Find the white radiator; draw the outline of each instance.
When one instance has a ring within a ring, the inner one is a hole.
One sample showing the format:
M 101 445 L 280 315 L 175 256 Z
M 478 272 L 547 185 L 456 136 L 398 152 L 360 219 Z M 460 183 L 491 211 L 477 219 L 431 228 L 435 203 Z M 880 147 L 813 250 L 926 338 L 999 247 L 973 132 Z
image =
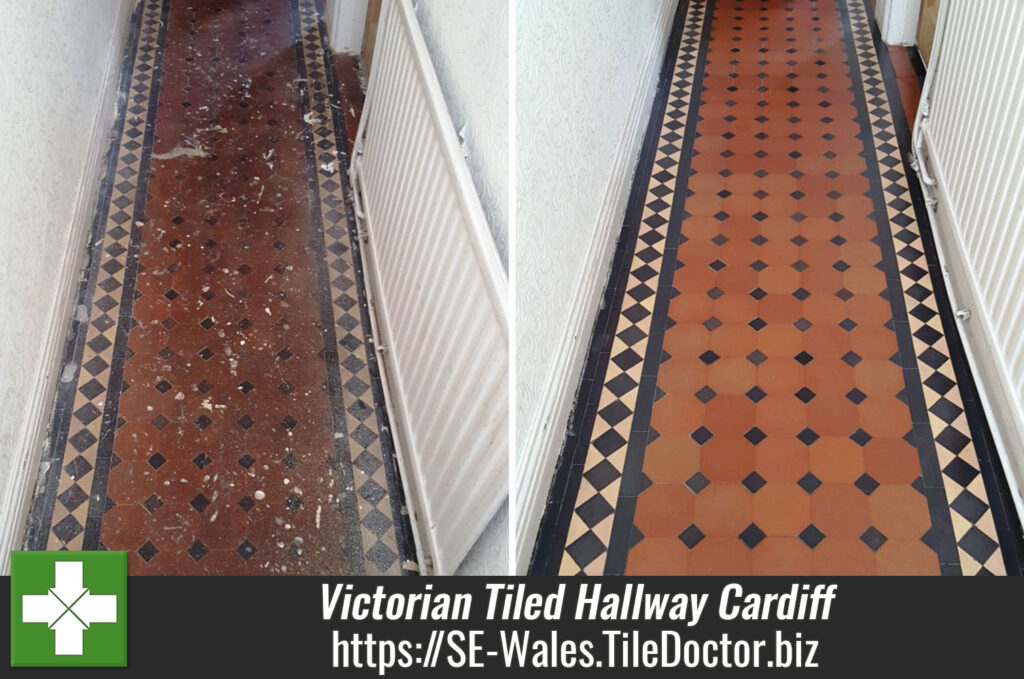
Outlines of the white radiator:
M 400 466 L 422 561 L 428 572 L 446 574 L 454 571 L 508 493 L 508 357 L 507 278 L 491 236 L 410 0 L 389 0 L 382 9 L 371 75 L 353 156 L 351 173 L 360 225 L 366 232 L 371 296 Z
M 996 434 L 998 447 L 1009 474 L 1019 512 L 1024 513 L 1024 505 L 1019 488 L 1024 485 L 1024 252 L 1024 18 L 1024 3 L 1019 0 L 945 0 L 915 131 L 915 144 L 923 181 L 951 291 L 957 305 L 971 314 L 961 322 L 972 365 Z

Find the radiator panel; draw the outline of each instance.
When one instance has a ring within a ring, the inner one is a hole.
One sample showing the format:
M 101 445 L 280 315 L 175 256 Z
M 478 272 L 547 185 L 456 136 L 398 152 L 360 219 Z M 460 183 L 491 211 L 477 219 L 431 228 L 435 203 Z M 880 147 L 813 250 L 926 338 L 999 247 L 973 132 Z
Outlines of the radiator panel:
M 507 281 L 409 0 L 391 0 L 382 12 L 374 63 L 356 145 L 353 176 L 361 222 L 367 231 L 373 296 L 397 437 L 401 448 L 402 473 L 423 552 L 436 573 L 452 573 L 507 495 L 508 482 L 508 368 Z

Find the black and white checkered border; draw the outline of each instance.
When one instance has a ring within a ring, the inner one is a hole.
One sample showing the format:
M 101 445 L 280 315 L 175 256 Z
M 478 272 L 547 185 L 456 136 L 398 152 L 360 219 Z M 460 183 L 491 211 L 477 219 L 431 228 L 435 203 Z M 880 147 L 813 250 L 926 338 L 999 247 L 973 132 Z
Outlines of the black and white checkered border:
M 892 108 L 871 30 L 870 20 L 863 0 L 845 0 L 866 100 L 875 153 L 879 168 L 887 215 L 896 252 L 902 287 L 930 425 L 951 517 L 963 575 L 1006 574 L 994 520 L 942 323 L 907 177 L 906 165 L 898 143 Z
M 305 89 L 315 156 L 321 218 L 325 239 L 327 264 L 334 317 L 347 447 L 351 461 L 366 574 L 372 575 L 393 575 L 418 571 L 414 558 L 396 532 L 396 524 L 404 518 L 394 515 L 393 488 L 387 473 L 389 461 L 385 459 L 382 438 L 391 435 L 382 429 L 379 408 L 384 407 L 375 401 L 370 364 L 373 341 L 363 323 L 365 310 L 357 286 L 360 273 L 355 266 L 353 256 L 358 243 L 353 242 L 349 226 L 343 174 L 346 170 L 339 137 L 345 131 L 335 128 L 327 71 L 331 66 L 323 47 L 320 18 L 313 0 L 300 0 L 298 4 L 299 36 L 306 75 Z
M 151 100 L 154 94 L 154 74 L 163 31 L 162 18 L 165 3 L 161 0 L 144 0 L 128 88 L 126 107 L 110 190 L 94 287 L 86 307 L 89 315 L 76 376 L 66 431 L 51 431 L 51 445 L 64 447 L 52 451 L 50 474 L 59 474 L 48 534 L 30 547 L 51 550 L 83 550 L 90 505 L 99 502 L 110 506 L 110 501 L 102 490 L 94 494 L 94 480 L 102 427 L 118 426 L 107 422 L 111 416 L 107 411 L 116 339 L 119 333 L 127 333 L 130 328 L 120 321 L 132 230 L 134 225 L 144 217 L 135 210 L 145 202 L 137 200 L 144 153 L 143 142 L 153 109 Z M 49 495 L 43 495 L 42 502 L 50 502 Z M 120 388 L 125 391 L 131 386 L 123 383 Z
M 684 131 L 688 120 L 702 34 L 707 15 L 707 1 L 697 0 L 688 4 L 682 35 L 676 57 L 650 179 L 646 191 L 636 244 L 624 290 L 609 361 L 603 379 L 596 416 L 559 568 L 559 575 L 599 575 L 604 572 L 641 378 L 647 353 L 659 277 L 663 268 L 665 249 L 683 146 Z

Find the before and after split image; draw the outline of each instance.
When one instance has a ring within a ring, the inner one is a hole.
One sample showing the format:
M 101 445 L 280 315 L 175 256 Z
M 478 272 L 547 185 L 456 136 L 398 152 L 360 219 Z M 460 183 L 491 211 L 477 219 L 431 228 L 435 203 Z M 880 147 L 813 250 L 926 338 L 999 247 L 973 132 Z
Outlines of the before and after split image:
M 8 573 L 12 551 L 126 551 L 128 575 L 678 575 L 1024 575 L 1024 270 L 1019 263 L 1024 237 L 1024 4 L 1013 0 L 52 0 L 0 2 L 0 243 L 10 255 L 0 273 L 0 569 Z

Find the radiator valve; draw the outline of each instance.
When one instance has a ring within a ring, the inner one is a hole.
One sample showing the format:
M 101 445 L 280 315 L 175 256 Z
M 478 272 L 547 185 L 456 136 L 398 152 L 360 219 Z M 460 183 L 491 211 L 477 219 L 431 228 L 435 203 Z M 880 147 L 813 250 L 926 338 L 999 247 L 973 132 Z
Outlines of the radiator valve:
M 955 315 L 957 320 L 964 322 L 971 320 L 972 313 L 970 309 L 966 308 L 963 308 L 956 310 Z

